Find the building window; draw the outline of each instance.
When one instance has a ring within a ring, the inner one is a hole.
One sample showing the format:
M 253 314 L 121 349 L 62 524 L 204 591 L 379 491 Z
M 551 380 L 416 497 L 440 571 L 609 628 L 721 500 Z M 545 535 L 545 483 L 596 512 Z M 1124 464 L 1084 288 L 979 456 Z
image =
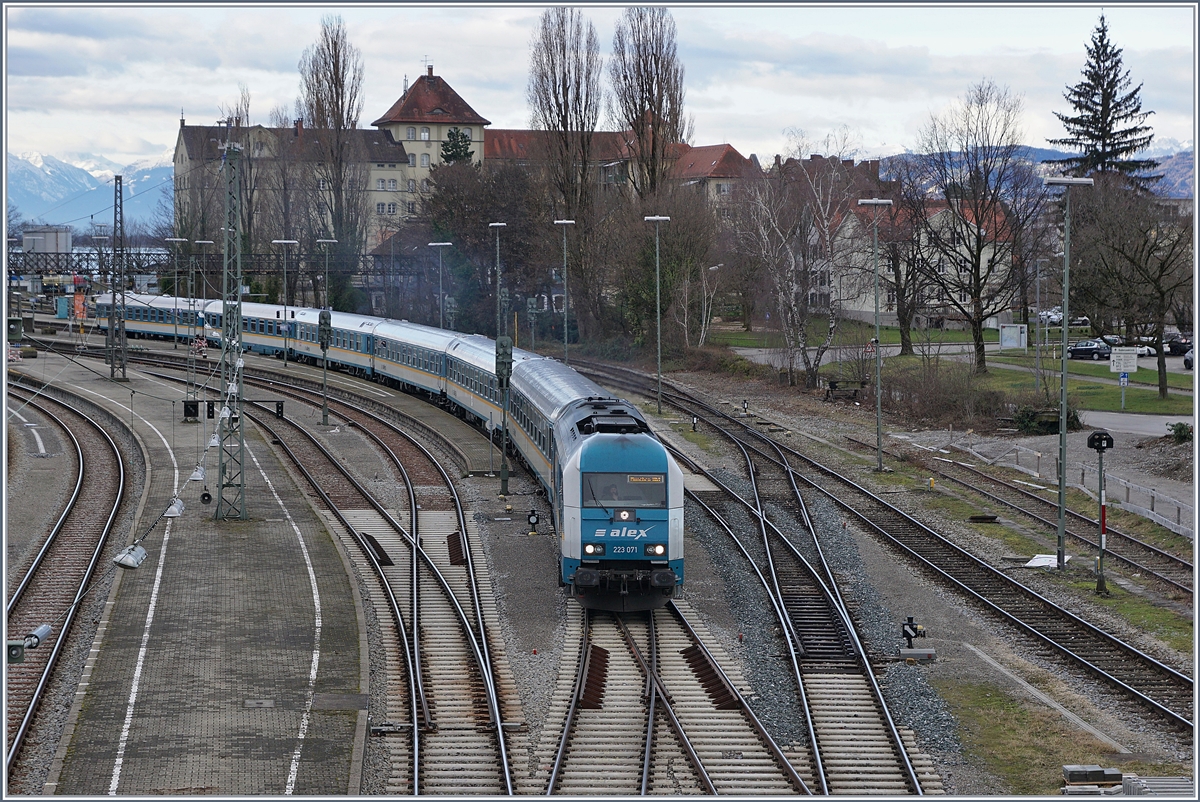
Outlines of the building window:
M 416 154 L 408 154 L 408 167 L 416 167 Z
M 408 179 L 407 184 L 407 191 L 410 193 L 414 193 L 416 190 L 416 183 L 414 179 Z
M 428 168 L 430 165 L 430 155 L 426 153 L 421 155 L 420 159 L 422 168 Z
M 377 214 L 382 215 L 385 213 L 385 204 L 381 202 L 376 204 L 376 210 Z
M 396 166 L 396 164 L 394 163 L 389 163 L 388 166 L 389 168 L 393 168 L 393 170 Z
M 730 185 L 726 183 L 717 183 L 715 186 L 716 194 L 720 195 L 724 195 L 729 194 L 730 190 Z
M 385 166 L 384 163 L 377 163 L 377 167 L 382 168 Z
M 472 128 L 466 128 L 462 130 L 463 135 L 464 133 L 469 141 L 472 137 Z
M 323 179 L 319 179 L 319 189 L 323 191 L 328 189 L 328 185 L 327 180 L 322 178 Z
M 387 213 L 390 217 L 396 215 L 397 211 L 397 203 L 387 203 Z
M 409 215 L 415 214 L 415 202 L 407 202 L 407 211 Z
M 390 191 L 397 191 L 397 179 L 388 179 L 387 184 L 387 189 Z
M 408 127 L 406 130 L 406 138 L 409 140 L 414 140 L 416 137 L 416 131 L 415 127 Z
M 383 191 L 385 188 L 385 180 L 381 178 L 377 180 L 377 190 Z
M 427 127 L 421 127 L 421 140 L 427 141 L 430 140 L 430 129 Z
M 429 179 L 422 179 L 421 188 L 422 192 L 428 192 L 430 187 Z

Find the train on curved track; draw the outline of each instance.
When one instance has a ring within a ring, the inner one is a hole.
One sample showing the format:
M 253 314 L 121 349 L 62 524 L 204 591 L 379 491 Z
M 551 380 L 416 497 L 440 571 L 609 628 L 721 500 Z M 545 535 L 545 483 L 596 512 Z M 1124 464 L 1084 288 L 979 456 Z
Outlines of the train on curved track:
M 510 444 L 548 493 L 560 540 L 559 581 L 586 608 L 624 611 L 650 609 L 664 605 L 683 584 L 683 474 L 635 405 L 617 398 L 557 360 L 514 347 L 508 406 Z M 491 433 L 500 429 L 504 399 L 495 374 L 496 343 L 488 338 L 378 317 L 330 312 L 329 366 L 409 391 L 420 392 Z M 319 338 L 320 309 L 246 302 L 242 303 L 242 350 L 320 365 L 322 356 Z M 126 293 L 124 327 L 129 337 L 184 338 L 194 326 L 198 338 L 218 346 L 222 335 L 222 302 Z M 98 328 L 106 332 L 112 297 L 106 294 L 95 299 Z

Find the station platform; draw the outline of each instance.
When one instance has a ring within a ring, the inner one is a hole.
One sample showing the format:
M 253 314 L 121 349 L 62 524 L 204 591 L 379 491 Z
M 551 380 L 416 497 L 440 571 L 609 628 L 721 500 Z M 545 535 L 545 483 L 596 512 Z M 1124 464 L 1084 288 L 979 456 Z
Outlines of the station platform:
M 131 364 L 127 382 L 109 382 L 109 368 L 97 359 L 77 360 L 43 352 L 36 358 L 8 365 L 10 383 L 17 373 L 56 386 L 93 402 L 131 427 L 148 459 L 144 485 L 131 487 L 132 522 L 116 533 L 113 551 L 147 532 L 177 491 L 186 508 L 180 517 L 160 520 L 143 542 L 149 555 L 137 570 L 116 569 L 107 558 L 102 570 L 112 582 L 80 681 L 42 792 L 63 795 L 339 795 L 358 794 L 367 729 L 368 669 L 364 616 L 342 552 L 254 427 L 246 427 L 246 520 L 214 520 L 215 503 L 205 506 L 198 500 L 204 483 L 187 481 L 207 442 L 204 424 L 182 424 L 182 387 L 147 376 Z M 23 516 L 23 497 L 9 498 L 8 515 Z M 217 475 L 215 448 L 207 456 L 208 477 Z

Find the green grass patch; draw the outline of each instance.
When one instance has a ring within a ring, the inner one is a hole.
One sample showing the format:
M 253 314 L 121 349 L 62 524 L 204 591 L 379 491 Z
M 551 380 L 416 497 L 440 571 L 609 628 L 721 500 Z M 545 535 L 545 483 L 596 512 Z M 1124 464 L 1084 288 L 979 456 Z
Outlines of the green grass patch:
M 716 450 L 716 445 L 714 439 L 701 432 L 694 432 L 689 428 L 679 430 L 680 434 L 688 441 L 696 445 L 703 450 L 707 452 L 711 452 Z
M 1106 581 L 1107 595 L 1095 594 L 1095 578 L 1080 578 L 1069 579 L 1069 586 L 1082 594 L 1091 594 L 1093 600 L 1128 621 L 1136 627 L 1161 640 L 1182 653 L 1190 654 L 1193 648 L 1194 632 L 1192 619 L 1155 605 L 1139 596 L 1125 590 L 1112 581 Z
M 1075 360 L 1068 360 L 1068 375 L 1072 374 L 1097 378 L 1109 378 L 1115 380 L 1119 379 L 1119 374 L 1111 373 L 1107 361 L 1094 362 Z M 1016 355 L 999 355 L 989 354 L 986 359 L 990 363 L 1012 364 L 1033 369 L 1036 364 L 1034 356 Z M 1191 390 L 1195 388 L 1192 374 L 1167 372 L 1167 383 L 1169 388 Z M 1142 385 L 1157 387 L 1157 370 L 1140 370 L 1130 376 L 1130 385 Z M 1059 373 L 1061 363 L 1057 360 L 1049 360 L 1044 356 L 1042 360 L 1043 372 Z
M 1033 703 L 1018 700 L 996 685 L 988 683 L 954 683 L 934 677 L 931 681 L 950 707 L 959 723 L 959 736 L 968 752 L 983 761 L 989 770 L 1004 781 L 1014 794 L 1047 796 L 1059 794 L 1062 784 L 1062 765 L 1074 764 L 1110 766 L 1111 748 L 1086 733 L 1075 728 L 1057 712 Z M 1190 766 L 1172 763 L 1164 764 L 1126 763 L 1119 766 L 1122 771 L 1154 776 L 1177 776 L 1190 774 Z
M 1165 399 L 1159 399 L 1157 391 L 1131 387 L 1126 389 L 1126 403 L 1124 411 L 1136 413 L 1191 416 L 1193 407 L 1193 397 L 1181 395 L 1170 395 Z M 1078 409 L 1121 412 L 1121 387 L 1068 378 L 1068 394 Z M 991 371 L 981 379 L 980 387 L 1010 393 L 1027 392 L 1031 385 L 1031 377 L 1021 372 L 1001 369 Z M 1057 382 L 1051 380 L 1051 397 L 1056 396 Z

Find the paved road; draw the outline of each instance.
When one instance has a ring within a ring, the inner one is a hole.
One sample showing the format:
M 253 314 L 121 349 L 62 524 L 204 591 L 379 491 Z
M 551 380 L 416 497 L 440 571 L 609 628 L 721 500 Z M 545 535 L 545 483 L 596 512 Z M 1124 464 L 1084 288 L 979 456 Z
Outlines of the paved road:
M 1095 411 L 1080 411 L 1080 417 L 1085 426 L 1095 428 L 1103 428 L 1110 431 L 1149 436 L 1162 436 L 1167 434 L 1166 424 L 1189 420 L 1188 416 L 1151 415 L 1145 414 Z M 1194 416 L 1190 419 L 1195 424 Z

